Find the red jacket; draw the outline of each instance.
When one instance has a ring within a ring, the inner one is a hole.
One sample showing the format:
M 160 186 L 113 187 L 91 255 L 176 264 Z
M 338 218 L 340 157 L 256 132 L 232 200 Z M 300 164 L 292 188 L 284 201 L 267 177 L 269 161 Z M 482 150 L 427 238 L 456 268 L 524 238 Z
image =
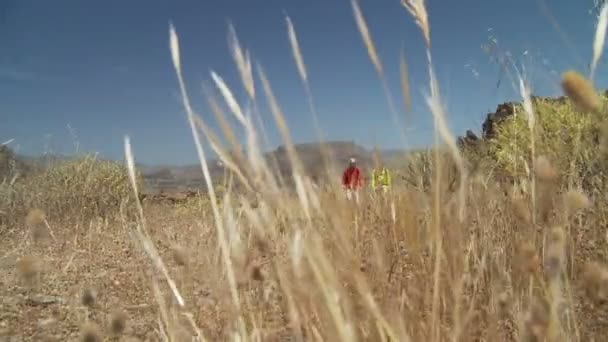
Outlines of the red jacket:
M 358 167 L 354 166 L 350 166 L 343 172 L 342 181 L 342 185 L 347 188 L 354 189 L 360 188 L 361 186 L 361 175 L 360 170 Z

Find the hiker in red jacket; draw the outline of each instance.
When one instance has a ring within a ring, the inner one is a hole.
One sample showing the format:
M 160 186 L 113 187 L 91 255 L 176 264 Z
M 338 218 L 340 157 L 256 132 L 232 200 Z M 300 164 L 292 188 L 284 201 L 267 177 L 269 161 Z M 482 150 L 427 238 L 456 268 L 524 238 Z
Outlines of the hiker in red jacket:
M 344 171 L 342 177 L 342 183 L 343 187 L 346 192 L 347 199 L 351 200 L 354 194 L 355 199 L 358 204 L 359 200 L 359 196 L 358 191 L 362 186 L 361 175 L 360 169 L 357 167 L 355 158 L 351 158 L 349 165 Z

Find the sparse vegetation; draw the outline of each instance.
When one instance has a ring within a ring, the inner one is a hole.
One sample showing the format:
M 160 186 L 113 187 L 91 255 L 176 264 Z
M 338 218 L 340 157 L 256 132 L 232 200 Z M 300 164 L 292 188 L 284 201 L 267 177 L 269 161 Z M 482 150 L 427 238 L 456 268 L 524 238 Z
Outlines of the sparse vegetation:
M 397 186 L 383 198 L 364 190 L 359 205 L 346 201 L 339 187 L 316 188 L 302 169 L 270 82 L 259 67 L 263 90 L 286 146 L 285 153 L 295 191 L 277 180 L 268 161 L 262 157 L 256 131 L 242 112 L 229 87 L 213 72 L 215 83 L 251 142 L 244 157 L 218 153 L 231 173 L 230 181 L 248 183 L 237 192 L 228 182 L 208 179 L 206 197 L 185 198 L 183 203 L 155 203 L 140 207 L 131 184 L 140 182 L 127 147 L 128 167 L 89 156 L 57 164 L 43 171 L 2 185 L 1 223 L 2 251 L 0 267 L 7 270 L 0 296 L 0 336 L 36 340 L 54 338 L 59 340 L 102 341 L 105 335 L 118 339 L 136 338 L 148 341 L 292 340 L 357 341 L 597 341 L 608 333 L 605 307 L 608 296 L 607 235 L 608 199 L 605 194 L 603 111 L 592 93 L 594 89 L 579 74 L 565 74 L 564 91 L 570 98 L 531 101 L 526 93 L 517 115 L 501 123 L 493 137 L 456 149 L 445 127 L 437 127 L 446 145 L 414 154 L 395 173 Z M 194 114 L 182 79 L 178 35 L 171 25 L 170 40 L 172 59 L 205 175 L 209 176 L 209 167 Z M 231 50 L 249 97 L 256 102 L 251 62 L 232 31 Z M 415 19 L 430 47 L 429 21 L 423 1 L 401 1 Z M 361 10 L 353 0 L 356 19 L 372 62 L 383 80 L 384 76 Z M 429 104 L 439 126 L 443 116 L 434 77 Z M 296 60 L 305 85 L 302 51 L 298 48 Z M 221 128 L 226 138 L 234 135 L 227 124 Z M 295 42 L 295 27 L 288 19 L 289 33 Z M 224 152 L 224 146 L 210 144 L 215 151 Z M 48 231 L 53 240 L 38 238 Z M 228 116 L 217 107 L 217 116 Z
M 112 161 L 98 160 L 95 156 L 86 155 L 70 160 L 55 162 L 41 170 L 18 178 L 13 181 L 0 184 L 0 190 L 4 196 L 0 201 L 0 223 L 8 224 L 17 222 L 33 209 L 40 210 L 46 217 L 53 218 L 73 217 L 84 221 L 99 217 L 110 217 L 118 215 L 123 207 L 127 213 L 134 203 L 134 198 L 125 166 Z M 137 182 L 141 183 L 139 175 Z

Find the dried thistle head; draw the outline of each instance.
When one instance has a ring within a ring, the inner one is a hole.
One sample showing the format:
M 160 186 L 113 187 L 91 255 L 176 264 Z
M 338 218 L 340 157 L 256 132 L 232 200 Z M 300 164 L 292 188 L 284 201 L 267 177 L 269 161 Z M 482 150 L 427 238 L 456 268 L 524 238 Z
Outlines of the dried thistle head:
M 518 248 L 516 258 L 516 265 L 519 269 L 525 273 L 533 273 L 537 271 L 540 262 L 540 258 L 539 258 L 535 248 L 532 244 L 528 242 L 523 242 Z
M 53 306 L 51 309 L 51 314 L 53 318 L 58 319 L 60 317 L 61 313 L 60 307 L 58 306 Z
M 255 281 L 264 281 L 265 277 L 262 270 L 260 265 L 256 263 L 252 263 L 249 268 L 249 274 L 251 279 Z
M 565 259 L 565 250 L 566 238 L 565 231 L 560 227 L 555 227 L 550 231 L 548 238 L 548 243 L 546 253 L 546 257 L 545 272 L 550 279 L 554 279 L 558 277 L 563 270 Z
M 30 231 L 32 237 L 34 241 L 40 240 L 46 237 L 48 233 L 47 228 L 45 224 L 46 216 L 43 210 L 37 209 L 33 209 L 28 212 L 25 220 L 26 224 Z
M 40 274 L 41 270 L 41 264 L 40 260 L 36 257 L 32 255 L 26 255 L 19 259 L 16 266 L 19 274 L 26 282 L 31 282 L 34 278 Z
M 96 324 L 91 322 L 86 322 L 82 327 L 79 341 L 84 342 L 99 342 L 103 341 L 103 336 L 100 329 Z
M 535 299 L 532 304 L 530 308 L 526 314 L 525 323 L 525 332 L 527 336 L 531 337 L 531 340 L 539 341 L 543 341 L 548 331 L 550 319 L 549 318 L 550 307 L 548 302 L 543 299 Z
M 109 329 L 114 336 L 118 336 L 122 334 L 123 334 L 126 329 L 126 326 L 128 318 L 125 312 L 123 311 L 116 311 L 110 316 Z
M 601 100 L 590 82 L 579 73 L 571 70 L 562 74 L 562 78 L 561 85 L 564 92 L 572 101 L 579 110 L 596 113 L 600 111 L 601 107 Z
M 507 311 L 509 307 L 509 301 L 510 297 L 508 292 L 507 291 L 503 291 L 498 295 L 497 302 L 501 311 L 503 313 Z
M 188 257 L 187 253 L 184 248 L 178 245 L 174 245 L 171 250 L 172 252 L 173 258 L 176 264 L 180 266 L 184 266 L 187 265 L 188 261 Z
M 525 223 L 530 223 L 531 221 L 531 214 L 527 204 L 525 202 L 522 198 L 518 197 L 512 197 L 511 202 L 512 203 L 513 211 L 516 217 L 521 220 Z
M 601 304 L 608 300 L 608 270 L 605 265 L 594 261 L 586 263 L 583 271 L 582 278 L 583 285 L 586 292 L 589 297 Z
M 557 173 L 549 160 L 544 156 L 538 156 L 535 163 L 535 172 L 536 176 L 539 180 L 547 182 L 551 182 L 557 179 Z
M 94 306 L 96 302 L 97 296 L 97 294 L 95 290 L 91 288 L 87 287 L 82 291 L 80 299 L 83 306 L 90 307 Z
M 567 192 L 566 197 L 566 202 L 568 206 L 571 210 L 576 211 L 583 209 L 590 208 L 591 202 L 587 196 L 579 190 L 572 189 Z
M 45 224 L 44 223 L 46 219 L 46 214 L 40 209 L 35 208 L 29 211 L 26 216 L 26 224 L 29 226 L 33 226 L 41 224 Z

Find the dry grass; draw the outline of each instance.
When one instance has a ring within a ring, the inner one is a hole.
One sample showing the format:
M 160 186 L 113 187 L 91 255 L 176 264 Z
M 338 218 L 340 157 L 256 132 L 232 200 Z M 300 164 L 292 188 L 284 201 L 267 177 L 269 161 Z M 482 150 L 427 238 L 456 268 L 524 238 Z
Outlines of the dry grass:
M 541 155 L 532 145 L 534 140 L 550 138 L 552 132 L 535 129 L 537 111 L 521 75 L 521 91 L 527 116 L 525 130 L 530 139 L 525 154 L 534 167 L 525 174 L 515 174 L 513 184 L 492 178 L 485 168 L 469 171 L 465 154 L 456 148 L 448 130 L 429 51 L 429 104 L 438 132 L 448 149 L 409 158 L 410 183 L 395 184 L 395 190 L 383 197 L 363 191 L 359 205 L 346 201 L 339 188 L 317 189 L 305 174 L 293 145 L 283 113 L 261 66 L 257 68 L 263 91 L 288 152 L 296 194 L 283 186 L 261 155 L 261 147 L 251 114 L 256 101 L 250 55 L 242 51 L 232 27 L 229 44 L 244 87 L 252 104 L 243 109 L 219 74 L 210 74 L 224 101 L 245 131 L 250 145 L 246 154 L 229 154 L 214 131 L 193 112 L 183 80 L 177 31 L 170 25 L 170 52 L 207 186 L 209 199 L 181 206 L 126 204 L 141 191 L 128 138 L 124 139 L 127 169 L 105 164 L 113 187 L 105 190 L 80 184 L 91 184 L 90 161 L 65 167 L 58 177 L 47 179 L 43 194 L 32 195 L 31 188 L 10 184 L 6 188 L 34 201 L 9 202 L 5 208 L 19 208 L 20 219 L 3 222 L 0 267 L 5 277 L 0 279 L 0 336 L 29 340 L 69 340 L 216 341 L 304 340 L 333 341 L 596 341 L 608 334 L 608 317 L 604 311 L 608 298 L 607 238 L 608 206 L 602 174 L 595 183 L 583 182 L 567 168 L 569 159 L 592 150 L 588 146 L 561 154 L 543 146 Z M 591 85 L 576 73 L 564 76 L 564 90 L 576 105 L 603 116 Z M 199 130 L 232 173 L 220 202 L 208 168 L 204 145 Z M 423 1 L 401 1 L 417 22 L 430 49 L 430 27 Z M 355 17 L 372 61 L 382 79 L 382 70 L 357 1 L 352 1 Z M 297 68 L 308 92 L 308 78 L 291 19 L 286 19 Z M 229 144 L 235 145 L 234 131 L 218 105 L 211 107 Z M 78 213 L 80 198 L 95 205 L 94 210 Z M 55 189 L 61 182 L 78 184 L 62 195 Z M 247 184 L 243 193 L 232 192 L 233 181 Z M 409 102 L 406 68 L 402 61 L 405 93 Z M 207 92 L 209 104 L 215 103 L 214 94 Z M 54 239 L 40 239 L 48 231 Z M 96 202 L 94 194 L 105 198 Z

